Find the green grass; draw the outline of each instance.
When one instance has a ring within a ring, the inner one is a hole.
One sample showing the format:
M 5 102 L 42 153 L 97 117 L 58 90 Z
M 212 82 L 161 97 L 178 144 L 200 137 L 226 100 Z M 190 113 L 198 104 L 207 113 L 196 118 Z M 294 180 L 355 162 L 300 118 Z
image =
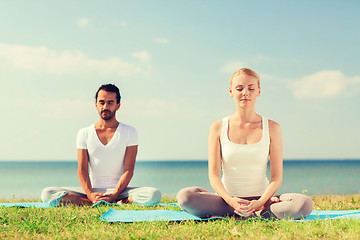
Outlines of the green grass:
M 0 208 L 0 239 L 360 239 L 360 220 L 347 220 L 343 219 L 333 220 L 301 222 L 281 221 L 267 221 L 255 219 L 244 221 L 238 221 L 234 219 L 203 222 L 186 221 L 178 223 L 170 222 L 115 223 L 112 224 L 100 221 L 99 217 L 108 210 L 110 206 L 104 206 L 97 208 L 71 206 L 64 208 L 50 208 L 46 209 L 34 208 Z M 335 196 L 328 195 L 312 197 L 315 203 L 314 209 L 329 210 L 345 210 L 360 209 L 360 195 Z M 126 205 L 122 207 L 114 207 L 118 209 L 131 210 L 158 209 L 181 210 L 177 207 L 167 206 L 143 207 L 132 205 Z M 162 202 L 175 202 L 175 199 L 165 197 Z

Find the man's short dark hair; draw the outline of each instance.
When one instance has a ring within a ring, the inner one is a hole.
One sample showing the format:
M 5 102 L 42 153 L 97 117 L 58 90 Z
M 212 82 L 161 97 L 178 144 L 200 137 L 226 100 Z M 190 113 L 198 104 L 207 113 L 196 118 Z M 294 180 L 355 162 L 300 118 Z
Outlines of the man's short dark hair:
M 97 100 L 99 91 L 102 90 L 106 91 L 107 92 L 111 92 L 116 93 L 117 104 L 118 103 L 120 103 L 121 97 L 120 92 L 118 88 L 118 87 L 113 84 L 105 84 L 101 86 L 96 93 L 95 98 L 96 102 Z

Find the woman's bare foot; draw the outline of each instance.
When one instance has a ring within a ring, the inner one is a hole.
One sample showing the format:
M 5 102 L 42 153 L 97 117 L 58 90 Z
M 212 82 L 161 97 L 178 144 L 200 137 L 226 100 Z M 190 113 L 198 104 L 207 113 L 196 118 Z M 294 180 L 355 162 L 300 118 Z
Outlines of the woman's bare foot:
M 272 197 L 266 202 L 264 206 L 257 211 L 255 213 L 256 216 L 260 217 L 261 215 L 261 211 L 265 208 L 271 205 L 272 204 L 277 203 L 282 201 L 277 197 L 275 196 L 273 197 Z
M 271 201 L 270 205 L 274 203 L 277 203 L 281 201 L 278 197 L 274 196 L 275 197 L 271 197 L 270 200 Z

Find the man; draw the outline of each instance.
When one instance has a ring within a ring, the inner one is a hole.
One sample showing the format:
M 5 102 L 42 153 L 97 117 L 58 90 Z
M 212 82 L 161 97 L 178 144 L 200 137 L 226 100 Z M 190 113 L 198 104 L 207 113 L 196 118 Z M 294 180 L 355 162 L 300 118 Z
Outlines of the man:
M 78 132 L 77 141 L 78 169 L 78 176 L 81 187 L 49 187 L 44 189 L 42 193 L 42 200 L 52 206 L 65 205 L 68 203 L 79 205 L 92 205 L 102 200 L 111 203 L 134 203 L 142 205 L 153 205 L 161 202 L 161 194 L 158 189 L 150 187 L 139 187 L 135 188 L 127 187 L 133 175 L 138 147 L 138 139 L 136 130 L 132 127 L 121 123 L 116 120 L 116 112 L 120 107 L 120 100 L 121 98 L 119 90 L 115 85 L 107 84 L 100 87 L 97 92 L 95 97 L 96 101 L 95 105 L 100 117 L 98 122 L 88 127 L 82 129 Z

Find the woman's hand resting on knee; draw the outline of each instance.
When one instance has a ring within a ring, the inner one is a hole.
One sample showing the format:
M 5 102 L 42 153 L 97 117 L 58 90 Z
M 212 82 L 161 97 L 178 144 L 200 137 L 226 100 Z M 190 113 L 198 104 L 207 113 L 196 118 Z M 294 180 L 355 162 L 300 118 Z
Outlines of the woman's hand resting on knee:
M 258 200 L 247 201 L 242 199 L 242 201 L 246 201 L 249 203 L 240 203 L 240 205 L 238 209 L 234 208 L 235 209 L 234 212 L 239 215 L 242 216 L 247 217 L 252 215 L 257 211 L 261 210 L 270 205 L 274 203 L 280 202 L 280 199 L 276 197 L 272 197 L 264 204 Z
M 236 197 L 232 197 L 231 201 L 230 201 L 229 205 L 235 209 L 234 212 L 239 215 L 242 216 L 247 217 L 253 215 L 255 210 L 252 208 L 248 208 L 249 204 L 251 204 L 251 201 L 243 199 Z
M 243 206 L 241 207 L 242 211 L 241 213 L 239 210 L 239 213 L 235 210 L 235 213 L 239 214 L 240 213 L 240 216 L 242 212 L 252 212 L 251 213 L 252 216 L 255 212 L 256 211 L 262 210 L 264 208 L 264 204 L 261 201 L 257 200 L 251 200 L 249 204 L 245 206 Z

